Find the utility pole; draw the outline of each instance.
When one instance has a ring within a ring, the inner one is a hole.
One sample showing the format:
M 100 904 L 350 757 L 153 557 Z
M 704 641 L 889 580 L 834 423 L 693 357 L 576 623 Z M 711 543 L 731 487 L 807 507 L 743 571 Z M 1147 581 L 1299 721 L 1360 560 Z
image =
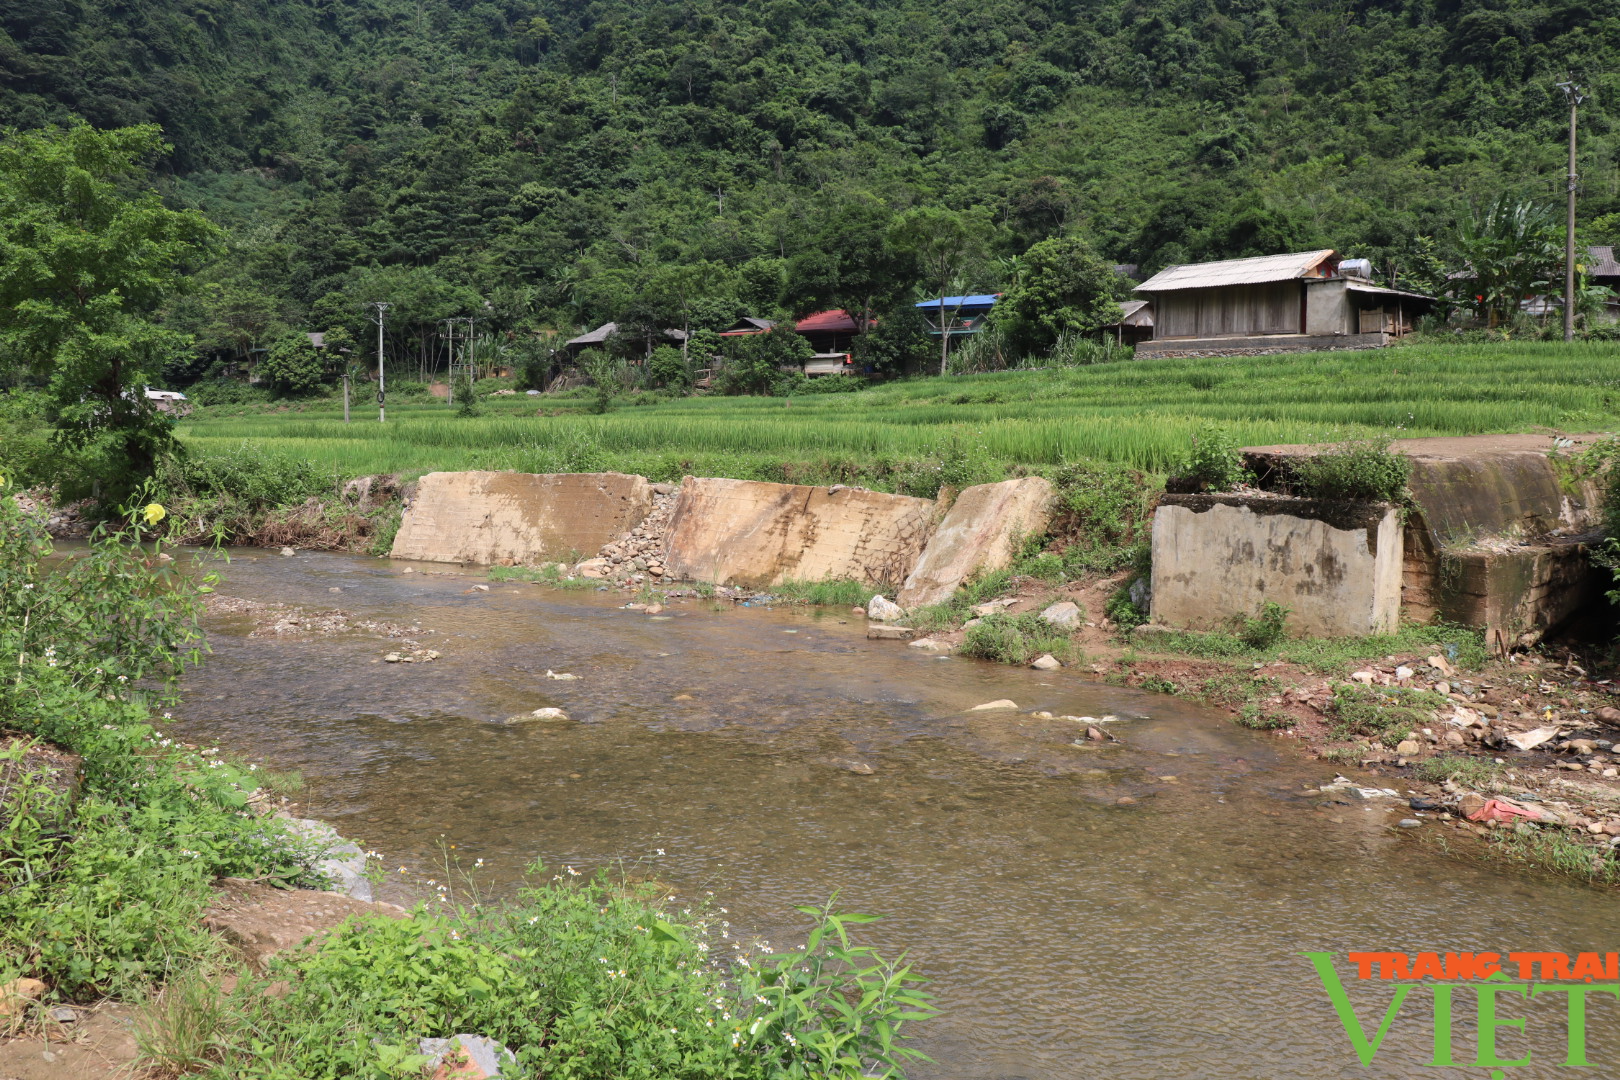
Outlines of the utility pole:
M 454 381 L 455 351 L 454 347 L 456 318 L 448 318 L 440 321 L 446 326 L 449 345 L 448 350 L 447 379 L 449 390 L 448 404 L 454 405 L 454 396 L 455 388 Z
M 464 318 L 468 327 L 464 342 L 464 368 L 469 372 L 469 395 L 471 392 L 471 384 L 477 377 L 475 354 L 475 339 L 474 324 L 476 320 L 473 316 L 469 316 Z
M 1583 90 L 1571 80 L 1555 84 L 1565 93 L 1570 109 L 1568 140 L 1568 151 L 1565 296 L 1564 301 L 1564 340 L 1572 343 L 1574 336 L 1575 296 L 1575 245 L 1576 203 L 1578 182 L 1577 161 L 1577 129 L 1578 107 L 1586 99 Z
M 344 423 L 350 423 L 350 374 L 347 358 L 344 361 L 344 370 L 342 375 L 344 396 L 343 400 L 344 412 Z
M 384 332 L 385 314 L 391 304 L 384 302 L 372 302 L 370 306 L 375 309 L 374 319 L 378 327 L 377 352 L 377 376 L 378 387 L 376 396 L 379 408 L 379 422 L 385 422 Z

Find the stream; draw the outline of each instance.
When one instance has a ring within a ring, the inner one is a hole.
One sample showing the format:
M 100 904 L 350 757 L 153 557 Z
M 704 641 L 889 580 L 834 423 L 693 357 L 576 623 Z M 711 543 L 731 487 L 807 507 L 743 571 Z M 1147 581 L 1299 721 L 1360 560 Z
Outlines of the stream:
M 400 643 L 362 634 L 249 638 L 246 616 L 209 616 L 210 660 L 188 675 L 174 733 L 305 777 L 300 810 L 381 852 L 394 875 L 379 897 L 410 903 L 439 863 L 441 837 L 493 892 L 510 891 L 532 860 L 584 869 L 623 861 L 688 895 L 713 890 L 739 932 L 790 941 L 806 924 L 793 906 L 824 902 L 888 917 L 857 931 L 887 955 L 906 951 L 943 1012 L 912 1031 L 936 1064 L 915 1066 L 912 1080 L 1271 1080 L 1491 1076 L 1489 1068 L 1433 1067 L 1430 993 L 1413 992 L 1369 1069 L 1360 1065 L 1304 951 L 1333 951 L 1369 1036 L 1390 1000 L 1389 984 L 1355 983 L 1345 951 L 1600 951 L 1614 948 L 1615 897 L 1592 888 L 1489 869 L 1393 828 L 1383 805 L 1317 808 L 1299 793 L 1333 777 L 1284 740 L 1177 699 L 1085 681 L 1076 670 L 1042 674 L 865 640 L 863 620 L 848 613 L 682 601 L 655 617 L 621 609 L 627 595 L 483 581 L 483 574 L 346 555 L 248 550 L 221 566 L 220 594 L 422 626 L 421 645 L 443 653 L 433 663 L 383 664 Z M 1564 1077 L 1564 999 L 1512 999 L 1501 1010 L 1530 1024 L 1498 1032 L 1503 1056 L 1535 1058 L 1508 1077 Z M 1588 1075 L 1620 1075 L 1620 1000 L 1590 1002 Z M 1030 711 L 1118 717 L 1118 745 L 1086 742 L 1084 724 L 1030 717 Z M 1472 995 L 1458 994 L 1457 1061 L 1473 1061 Z M 499 719 L 545 706 L 565 708 L 572 721 L 501 726 Z M 1000 697 L 1016 701 L 1019 713 L 966 711 Z

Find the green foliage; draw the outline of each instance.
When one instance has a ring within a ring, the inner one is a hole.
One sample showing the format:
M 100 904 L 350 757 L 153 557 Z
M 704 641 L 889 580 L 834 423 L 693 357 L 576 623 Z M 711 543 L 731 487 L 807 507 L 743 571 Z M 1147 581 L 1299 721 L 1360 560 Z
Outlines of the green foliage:
M 300 871 L 280 826 L 243 811 L 253 786 L 250 771 L 177 746 L 161 732 L 165 716 L 156 715 L 180 670 L 199 659 L 201 641 L 194 624 L 197 596 L 211 590 L 212 577 L 154 561 L 158 548 L 144 514 L 94 539 L 88 551 L 58 565 L 40 524 L 23 516 L 0 483 L 0 652 L 13 659 L 0 689 L 0 731 L 14 733 L 1 752 L 16 764 L 29 742 L 45 741 L 82 757 L 81 789 L 72 804 L 42 774 L 24 772 L 10 796 L 0 835 L 0 978 L 23 974 L 44 978 L 64 997 L 83 999 L 127 992 L 210 955 L 217 946 L 199 922 L 214 877 L 230 875 L 295 880 Z
M 147 402 L 143 388 L 157 380 L 167 359 L 185 347 L 185 337 L 157 321 L 157 310 L 187 283 L 186 268 L 209 252 L 219 232 L 200 213 L 169 210 L 155 191 L 136 192 L 145 164 L 167 149 L 154 125 L 100 133 L 82 124 L 63 129 L 4 134 L 0 141 L 0 339 L 0 358 L 47 376 L 56 443 L 78 457 L 81 471 L 63 480 L 80 491 L 95 491 L 111 505 L 131 494 L 170 443 L 170 422 Z
M 668 389 L 678 393 L 686 393 L 692 386 L 692 374 L 680 349 L 665 344 L 655 348 L 647 364 L 648 379 L 653 386 Z
M 966 629 L 960 651 L 963 656 L 976 657 L 1014 665 L 1026 665 L 1043 654 L 1050 654 L 1059 661 L 1067 663 L 1077 660 L 1079 653 L 1068 631 L 1042 619 L 1038 613 L 1029 612 L 1016 615 L 996 614 L 981 617 L 979 623 Z
M 1258 650 L 1266 650 L 1274 647 L 1286 638 L 1286 621 L 1290 610 L 1272 601 L 1265 601 L 1256 615 L 1242 617 L 1237 621 L 1236 636 L 1247 648 Z
M 589 347 L 580 353 L 576 361 L 579 367 L 590 379 L 592 391 L 590 402 L 590 412 L 599 415 L 606 414 L 612 409 L 615 397 L 622 388 L 623 369 L 621 363 L 605 351 Z
M 874 594 L 871 586 L 856 580 L 845 578 L 833 578 L 815 581 L 804 581 L 790 580 L 771 587 L 773 594 L 810 605 L 852 607 L 864 605 Z
M 39 421 L 47 410 L 48 396 L 40 390 L 13 389 L 0 394 L 0 475 L 8 478 L 18 489 L 51 482 L 56 475 L 50 427 Z
M 771 331 L 732 338 L 727 341 L 724 364 L 715 382 L 717 389 L 726 394 L 770 395 L 785 375 L 799 372 L 814 353 L 806 340 L 786 326 L 779 326 Z
M 992 320 L 1005 329 L 1015 346 L 1033 352 L 1048 350 L 1066 336 L 1090 334 L 1123 316 L 1117 299 L 1125 293 L 1126 283 L 1114 270 L 1112 264 L 1095 255 L 1087 243 L 1077 238 L 1054 238 L 1037 243 L 1022 256 L 1020 278 L 1009 287 L 993 309 Z
M 1412 773 L 1419 779 L 1434 783 L 1453 781 L 1464 787 L 1478 791 L 1494 791 L 1503 769 L 1490 759 L 1463 755 L 1440 755 L 1417 762 Z
M 253 510 L 283 508 L 297 505 L 312 496 L 331 496 L 336 486 L 334 475 L 308 460 L 282 455 L 260 443 L 246 441 L 208 456 L 177 454 L 163 460 L 155 488 L 166 499 L 221 497 L 231 499 Z
M 454 387 L 456 401 L 457 415 L 464 418 L 476 417 L 483 414 L 482 401 L 471 377 L 463 371 L 456 376 Z
M 1371 736 L 1382 745 L 1393 748 L 1417 728 L 1433 722 L 1433 710 L 1450 706 L 1449 698 L 1432 692 L 1394 687 L 1384 688 L 1348 683 L 1337 683 L 1326 713 L 1334 725 L 1335 734 L 1340 738 L 1355 735 Z
M 247 1080 L 304 1080 L 321 1076 L 382 1080 L 420 1066 L 414 1040 L 476 1030 L 516 1050 L 519 1075 L 595 1080 L 658 1080 L 670 1076 L 740 1080 L 856 1080 L 873 1068 L 898 1078 L 904 1065 L 921 1057 L 903 1043 L 903 1029 L 932 1012 L 909 969 L 850 941 L 848 928 L 873 917 L 802 907 L 815 920 L 804 949 L 770 955 L 749 950 L 725 961 L 708 955 L 723 931 L 719 912 L 704 904 L 687 904 L 679 915 L 660 894 L 611 886 L 604 879 L 580 885 L 558 875 L 545 884 L 530 881 L 513 905 L 452 906 L 405 920 L 369 919 L 352 923 L 313 952 L 278 960 L 269 974 L 291 987 L 286 995 L 264 995 L 260 985 L 247 985 L 236 995 L 243 1018 L 225 1056 L 224 1073 Z
M 1180 469 L 1180 476 L 1195 484 L 1200 491 L 1229 491 L 1250 478 L 1244 465 L 1238 442 L 1231 432 L 1223 426 L 1207 422 L 1200 425 L 1192 438 L 1190 447 Z
M 1490 325 L 1518 321 L 1521 301 L 1546 292 L 1563 269 L 1563 218 L 1551 206 L 1519 200 L 1504 192 L 1462 219 L 1456 243 L 1466 277 L 1460 283 L 1479 317 Z
M 257 365 L 257 375 L 276 389 L 292 394 L 301 394 L 316 390 L 327 380 L 326 357 L 323 351 L 314 347 L 305 333 L 293 331 L 282 335 L 273 342 Z
M 1127 632 L 1150 621 L 1149 615 L 1145 613 L 1130 599 L 1130 586 L 1136 578 L 1119 586 L 1110 597 L 1105 607 L 1105 614 L 1122 632 Z
M 1284 730 L 1292 728 L 1297 722 L 1294 717 L 1280 710 L 1267 708 L 1257 703 L 1250 702 L 1242 707 L 1235 721 L 1240 725 L 1256 730 Z
M 1299 460 L 1293 465 L 1291 481 L 1301 494 L 1310 498 L 1341 501 L 1402 503 L 1408 498 L 1407 485 L 1411 471 L 1411 460 L 1391 451 L 1389 439 L 1368 439 L 1345 442 Z

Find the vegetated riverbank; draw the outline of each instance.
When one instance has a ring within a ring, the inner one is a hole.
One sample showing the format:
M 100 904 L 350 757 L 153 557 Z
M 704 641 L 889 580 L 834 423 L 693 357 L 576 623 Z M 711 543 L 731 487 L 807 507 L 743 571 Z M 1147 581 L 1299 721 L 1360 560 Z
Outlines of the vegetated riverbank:
M 162 708 L 180 670 L 200 659 L 194 614 L 213 581 L 154 542 L 163 508 L 153 504 L 75 558 L 56 560 L 40 521 L 0 489 L 0 651 L 18 660 L 0 688 L 0 1011 L 0 1036 L 32 1035 L 0 1043 L 0 1063 L 88 1077 L 110 1075 L 83 1055 L 60 1057 L 88 1005 L 133 1000 L 138 1066 L 157 1076 L 196 1074 L 270 1080 L 418 1075 L 437 1059 L 421 1041 L 475 1033 L 514 1053 L 508 1076 L 658 1077 L 670 1074 L 737 1077 L 858 1076 L 907 1063 L 912 1054 L 898 1039 L 904 1024 L 930 1012 L 909 971 L 849 942 L 845 926 L 867 918 L 818 908 L 806 948 L 770 953 L 742 946 L 721 956 L 707 905 L 648 887 L 535 867 L 515 903 L 492 904 L 448 884 L 413 913 L 295 890 L 320 885 L 325 848 L 266 812 L 255 766 L 168 737 Z M 344 626 L 393 636 L 409 629 L 344 618 Z M 295 948 L 310 931 L 325 935 L 310 949 Z M 289 911 L 284 897 L 315 896 Z M 282 611 L 243 611 L 281 621 Z

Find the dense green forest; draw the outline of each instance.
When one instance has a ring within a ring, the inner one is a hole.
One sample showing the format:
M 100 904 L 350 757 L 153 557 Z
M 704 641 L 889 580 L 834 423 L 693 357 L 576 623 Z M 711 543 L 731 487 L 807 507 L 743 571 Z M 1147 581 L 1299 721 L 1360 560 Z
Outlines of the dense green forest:
M 1554 83 L 1570 74 L 1591 91 L 1582 113 L 1582 222 L 1589 241 L 1620 240 L 1620 10 L 1609 0 L 835 0 L 477 0 L 10 0 L 0 12 L 0 118 L 21 129 L 83 119 L 100 128 L 156 122 L 173 149 L 150 166 L 171 206 L 199 209 L 227 230 L 229 245 L 166 316 L 198 344 L 169 374 L 180 383 L 293 329 L 369 330 L 362 302 L 392 300 L 391 352 L 402 363 L 434 347 L 435 319 L 477 312 L 487 332 L 522 347 L 536 330 L 568 330 L 609 320 L 712 327 L 745 312 L 804 311 L 862 296 L 880 310 L 935 291 L 924 268 L 884 243 L 896 216 L 916 207 L 950 210 L 967 237 L 954 281 L 971 290 L 1003 288 L 1029 246 L 1056 235 L 1084 238 L 1102 259 L 1142 266 L 1324 246 L 1373 259 L 1381 274 L 1432 271 L 1464 213 L 1500 192 L 1553 204 L 1562 199 L 1567 109 Z

